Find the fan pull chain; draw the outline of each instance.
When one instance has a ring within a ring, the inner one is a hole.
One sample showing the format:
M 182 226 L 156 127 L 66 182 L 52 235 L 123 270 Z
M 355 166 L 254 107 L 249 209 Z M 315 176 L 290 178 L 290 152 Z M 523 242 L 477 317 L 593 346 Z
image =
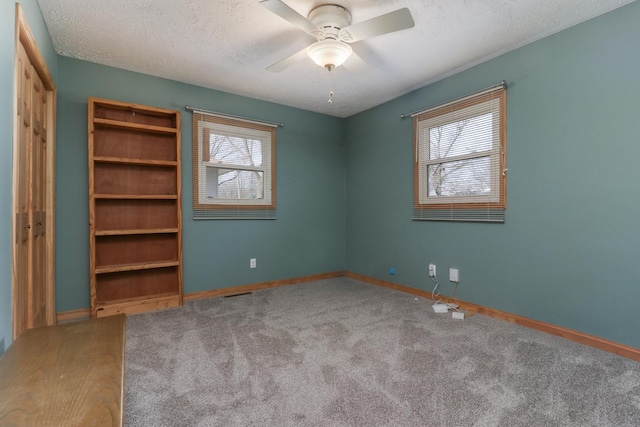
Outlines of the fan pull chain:
M 333 85 L 331 69 L 329 68 L 326 69 L 329 71 L 329 95 L 327 103 L 330 105 L 333 103 L 333 94 L 334 96 Z

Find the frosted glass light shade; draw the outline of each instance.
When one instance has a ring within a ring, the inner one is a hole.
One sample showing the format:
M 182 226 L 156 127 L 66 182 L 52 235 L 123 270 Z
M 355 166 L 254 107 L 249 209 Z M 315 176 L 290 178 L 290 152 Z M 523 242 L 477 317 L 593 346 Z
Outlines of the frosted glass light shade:
M 308 48 L 307 51 L 308 56 L 317 64 L 325 68 L 331 69 L 340 66 L 349 58 L 352 53 L 352 49 L 348 44 L 334 40 L 326 39 L 315 43 Z

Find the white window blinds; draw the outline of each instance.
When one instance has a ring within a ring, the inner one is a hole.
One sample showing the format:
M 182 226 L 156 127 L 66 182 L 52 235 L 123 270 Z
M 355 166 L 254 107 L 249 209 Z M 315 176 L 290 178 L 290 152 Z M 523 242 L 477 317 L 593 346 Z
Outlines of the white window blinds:
M 194 219 L 276 219 L 275 186 L 275 126 L 219 116 L 204 114 L 194 111 L 193 118 L 193 197 Z
M 469 221 L 503 222 L 506 205 L 506 157 L 505 116 L 506 91 L 502 85 L 489 90 L 418 113 L 414 117 L 415 140 L 414 181 L 414 219 L 421 220 Z

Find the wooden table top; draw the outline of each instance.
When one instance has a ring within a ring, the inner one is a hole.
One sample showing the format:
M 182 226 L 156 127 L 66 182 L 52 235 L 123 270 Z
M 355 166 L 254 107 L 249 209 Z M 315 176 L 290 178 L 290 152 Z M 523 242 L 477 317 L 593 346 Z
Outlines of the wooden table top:
M 10 346 L 0 360 L 0 425 L 5 426 L 43 425 L 48 426 L 120 426 L 123 421 L 125 322 L 125 315 L 113 316 L 27 330 Z

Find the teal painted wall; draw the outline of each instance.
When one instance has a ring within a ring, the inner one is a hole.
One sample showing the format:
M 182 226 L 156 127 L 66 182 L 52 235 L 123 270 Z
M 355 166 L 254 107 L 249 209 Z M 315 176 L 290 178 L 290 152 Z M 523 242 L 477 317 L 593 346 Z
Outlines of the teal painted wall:
M 0 225 L 2 229 L 0 245 L 0 355 L 11 342 L 12 333 L 11 306 L 11 244 L 12 210 L 11 206 L 12 194 L 12 151 L 13 83 L 12 79 L 5 76 L 13 76 L 14 34 L 15 29 L 14 18 L 14 1 L 3 0 L 0 4 L 0 76 L 4 77 L 0 79 L 0 200 L 2 200 L 0 211 Z
M 0 202 L 0 227 L 2 231 L 0 239 L 0 355 L 12 341 L 11 285 L 12 217 L 13 131 L 13 91 L 15 24 L 15 0 L 0 0 L 0 77 L 0 134 Z M 56 79 L 57 67 L 57 57 L 50 40 L 36 1 L 32 0 L 26 0 L 20 3 L 24 13 L 53 78 Z
M 636 163 L 640 155 L 640 135 L 638 99 L 640 86 L 640 1 L 519 49 L 348 119 L 347 130 L 348 270 L 430 291 L 433 286 L 426 273 L 429 262 L 437 264 L 443 294 L 451 295 L 453 288 L 448 279 L 449 266 L 460 269 L 460 283 L 457 294 L 460 299 L 577 330 L 640 348 L 640 336 L 636 328 L 640 301 L 640 275 L 636 272 L 640 250 L 640 169 Z M 449 223 L 412 221 L 412 120 L 400 120 L 400 114 L 439 104 L 504 80 L 508 81 L 507 134 L 508 174 L 506 224 Z M 397 268 L 395 277 L 388 274 L 390 267 Z
M 57 181 L 57 309 L 63 311 L 89 307 L 89 256 L 87 158 L 87 96 L 93 96 L 180 110 L 182 114 L 183 280 L 185 293 L 302 276 L 344 269 L 346 256 L 345 148 L 342 142 L 342 120 L 314 113 L 82 61 L 59 57 Z M 270 121 L 285 122 L 285 127 L 277 130 L 277 220 L 193 220 L 192 199 L 192 180 L 191 113 L 183 111 L 185 105 Z M 249 269 L 249 258 L 257 258 L 258 269 Z

